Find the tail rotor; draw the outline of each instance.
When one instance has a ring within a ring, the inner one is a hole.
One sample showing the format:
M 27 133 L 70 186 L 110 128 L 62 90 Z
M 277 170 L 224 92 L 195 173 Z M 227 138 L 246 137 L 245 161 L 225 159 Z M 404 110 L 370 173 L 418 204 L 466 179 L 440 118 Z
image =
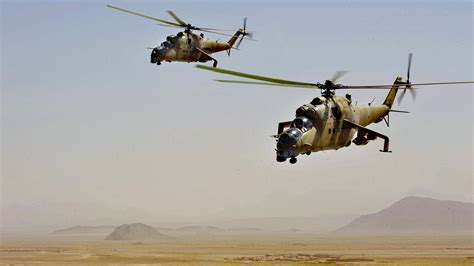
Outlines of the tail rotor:
M 405 83 L 406 85 L 404 89 L 401 93 L 398 98 L 398 104 L 400 105 L 406 93 L 407 89 L 410 91 L 412 98 L 415 102 L 416 98 L 416 89 L 411 87 L 410 76 L 411 65 L 413 53 L 410 53 L 408 59 L 407 78 L 406 82 Z
M 252 32 L 248 32 L 246 31 L 247 17 L 245 17 L 243 23 L 243 28 L 240 34 L 241 36 L 241 37 L 238 42 L 236 46 L 236 48 L 240 48 L 239 47 L 243 40 L 246 36 L 250 36 L 249 37 L 251 40 L 253 36 L 253 34 Z

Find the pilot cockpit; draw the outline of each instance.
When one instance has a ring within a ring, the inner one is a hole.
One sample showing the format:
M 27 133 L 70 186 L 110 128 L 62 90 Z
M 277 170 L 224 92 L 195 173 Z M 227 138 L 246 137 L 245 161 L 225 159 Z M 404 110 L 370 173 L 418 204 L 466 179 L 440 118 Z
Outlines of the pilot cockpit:
M 313 105 L 320 105 L 324 103 L 325 101 L 325 99 L 321 97 L 317 97 L 313 99 L 310 103 Z
M 165 48 L 166 49 L 174 47 L 176 42 L 177 37 L 174 35 L 170 35 L 166 37 L 166 42 L 165 40 L 162 44 L 161 42 L 161 47 Z
M 302 116 L 295 118 L 292 122 L 290 127 L 293 128 L 297 128 L 301 130 L 303 132 L 305 132 L 309 130 L 313 127 L 313 122 L 312 124 L 311 120 L 306 117 Z
M 175 43 L 176 39 L 176 36 L 174 35 L 171 35 L 167 36 L 166 40 L 172 43 Z

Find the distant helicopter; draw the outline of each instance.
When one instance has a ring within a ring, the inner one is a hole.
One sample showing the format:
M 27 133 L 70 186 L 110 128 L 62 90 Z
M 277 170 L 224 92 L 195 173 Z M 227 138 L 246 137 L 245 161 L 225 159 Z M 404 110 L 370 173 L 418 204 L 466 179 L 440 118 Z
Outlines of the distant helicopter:
M 161 45 L 151 49 L 150 63 L 160 65 L 162 61 L 173 62 L 171 61 L 192 62 L 202 62 L 213 61 L 213 67 L 217 67 L 218 61 L 210 55 L 222 51 L 227 51 L 229 57 L 231 49 L 238 49 L 243 39 L 252 40 L 253 33 L 246 31 L 246 26 L 247 18 L 244 17 L 243 28 L 237 30 L 233 35 L 222 33 L 216 31 L 229 31 L 223 30 L 197 27 L 185 22 L 181 19 L 172 11 L 167 11 L 174 19 L 176 23 L 152 17 L 114 6 L 108 4 L 107 7 L 156 21 L 162 23 L 157 25 L 163 26 L 184 28 L 184 31 L 174 35 L 167 36 L 165 40 Z M 204 33 L 196 34 L 193 30 L 229 36 L 232 36 L 227 42 L 223 42 L 208 40 L 204 39 Z M 236 47 L 233 46 L 237 42 Z
M 409 113 L 405 111 L 392 110 L 392 106 L 399 89 L 404 88 L 398 99 L 400 103 L 408 89 L 415 100 L 415 86 L 458 84 L 474 83 L 474 81 L 440 82 L 432 83 L 421 83 L 411 84 L 410 79 L 410 68 L 413 54 L 409 54 L 407 80 L 403 81 L 399 75 L 392 85 L 376 85 L 348 86 L 334 83 L 346 72 L 342 71 L 336 73 L 331 80 L 327 80 L 323 83 L 310 83 L 287 80 L 267 77 L 200 65 L 195 66 L 198 68 L 235 76 L 251 79 L 259 81 L 216 80 L 220 82 L 292 87 L 297 87 L 321 90 L 321 96 L 315 98 L 308 104 L 304 104 L 296 110 L 296 117 L 293 121 L 279 122 L 277 134 L 273 136 L 277 139 L 276 152 L 276 161 L 283 162 L 289 158 L 289 162 L 293 164 L 297 162 L 296 157 L 301 154 L 309 155 L 313 152 L 328 150 L 336 150 L 349 146 L 351 142 L 357 145 L 365 145 L 370 141 L 380 137 L 384 142 L 382 152 L 389 152 L 389 137 L 365 127 L 383 120 L 389 127 L 389 112 L 396 112 Z M 391 89 L 382 104 L 366 104 L 360 105 L 352 102 L 351 95 L 335 96 L 335 91 L 342 89 Z M 353 139 L 356 132 L 357 136 Z

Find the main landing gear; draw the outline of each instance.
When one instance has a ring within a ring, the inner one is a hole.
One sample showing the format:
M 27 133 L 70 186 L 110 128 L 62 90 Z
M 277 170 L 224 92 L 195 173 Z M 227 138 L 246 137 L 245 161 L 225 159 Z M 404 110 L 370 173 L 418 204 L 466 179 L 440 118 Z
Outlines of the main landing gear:
M 295 157 L 291 157 L 293 158 L 290 158 L 289 162 L 291 163 L 289 164 L 294 164 L 298 161 L 297 160 Z

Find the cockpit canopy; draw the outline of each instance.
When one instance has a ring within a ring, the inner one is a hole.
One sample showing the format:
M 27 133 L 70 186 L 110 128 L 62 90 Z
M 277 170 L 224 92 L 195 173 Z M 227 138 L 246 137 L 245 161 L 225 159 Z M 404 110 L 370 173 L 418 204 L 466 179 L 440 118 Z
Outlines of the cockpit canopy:
M 167 49 L 170 48 L 174 47 L 177 41 L 178 37 L 175 35 L 170 35 L 166 37 L 166 42 L 165 40 L 162 44 L 161 42 L 161 47 L 163 47 Z
M 311 120 L 306 117 L 302 116 L 295 118 L 292 122 L 290 127 L 293 128 L 297 128 L 301 130 L 303 132 L 305 132 L 309 130 L 313 127 L 313 122 L 312 124 Z
M 302 134 L 302 132 L 296 128 L 293 127 L 286 130 L 286 131 L 281 134 L 278 140 L 278 143 L 285 146 L 288 146 L 296 144 L 297 140 L 301 138 Z
M 161 43 L 161 46 L 167 48 L 171 47 L 174 45 L 170 42 L 168 41 L 164 41 L 166 42 Z
M 315 106 L 323 104 L 326 102 L 326 98 L 322 97 L 317 97 L 313 99 L 310 103 Z
M 171 35 L 167 36 L 166 40 L 172 43 L 174 43 L 176 39 L 176 36 L 174 35 Z

